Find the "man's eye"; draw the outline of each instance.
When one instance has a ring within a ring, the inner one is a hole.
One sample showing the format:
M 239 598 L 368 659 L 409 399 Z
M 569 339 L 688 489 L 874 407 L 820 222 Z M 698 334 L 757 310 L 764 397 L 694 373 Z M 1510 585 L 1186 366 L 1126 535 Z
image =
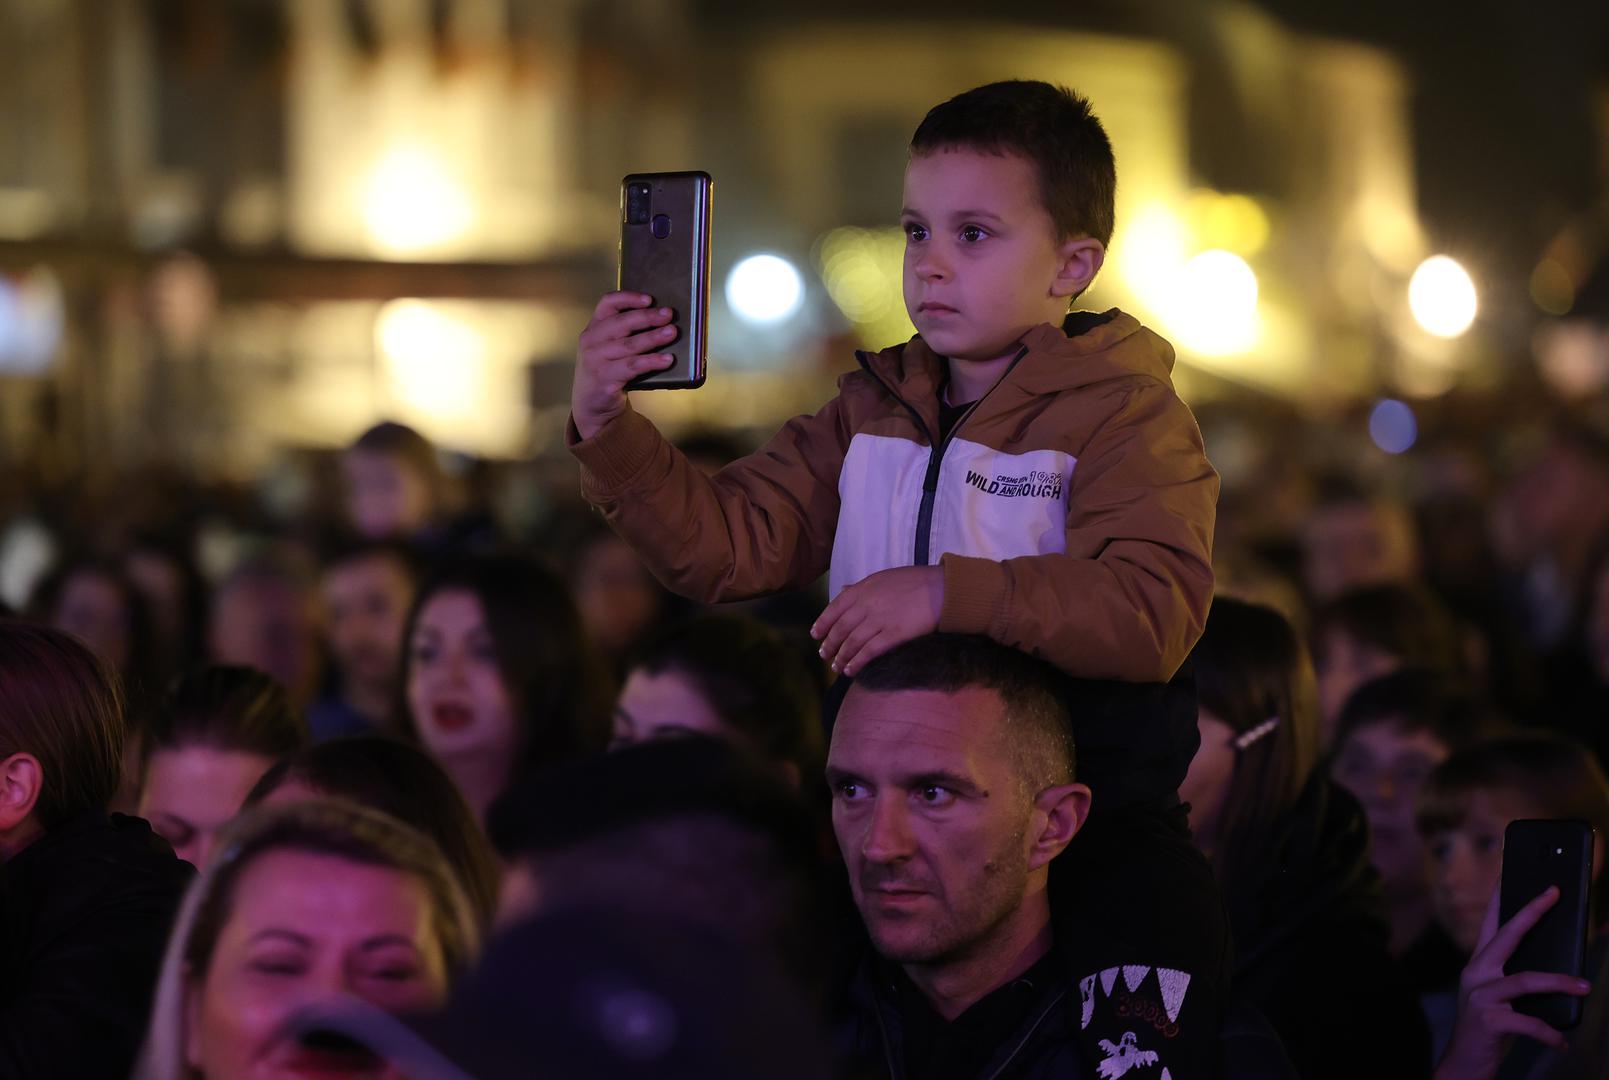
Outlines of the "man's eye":
M 960 236 L 962 240 L 968 243 L 975 243 L 985 238 L 988 234 L 979 227 L 970 225 L 962 228 L 960 232 Z
M 923 803 L 932 806 L 946 805 L 954 799 L 954 793 L 939 785 L 930 784 L 920 788 L 918 793 Z
M 851 781 L 843 781 L 836 786 L 836 794 L 841 798 L 847 800 L 854 800 L 860 798 L 863 794 L 863 789 L 858 783 Z

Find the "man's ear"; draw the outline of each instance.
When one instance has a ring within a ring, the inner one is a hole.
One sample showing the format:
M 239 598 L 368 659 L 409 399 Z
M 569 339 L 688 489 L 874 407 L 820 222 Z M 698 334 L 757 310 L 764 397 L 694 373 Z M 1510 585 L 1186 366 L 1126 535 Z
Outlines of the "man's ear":
M 1065 849 L 1087 820 L 1092 798 L 1090 788 L 1078 782 L 1046 788 L 1035 799 L 1034 808 L 1044 815 L 1044 823 L 1033 838 L 1028 869 L 1034 870 L 1049 863 Z
M 1088 287 L 1103 265 L 1106 251 L 1102 242 L 1090 236 L 1076 236 L 1066 240 L 1059 246 L 1060 264 L 1058 273 L 1050 289 L 1051 296 L 1073 297 Z
M 7 833 L 17 829 L 32 813 L 42 792 L 43 770 L 37 757 L 25 752 L 18 752 L 0 761 L 0 833 Z

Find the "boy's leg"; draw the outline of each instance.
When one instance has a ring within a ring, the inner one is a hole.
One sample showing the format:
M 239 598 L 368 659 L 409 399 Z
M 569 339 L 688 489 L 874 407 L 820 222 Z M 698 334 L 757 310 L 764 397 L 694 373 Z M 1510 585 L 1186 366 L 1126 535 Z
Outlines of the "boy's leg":
M 1231 951 L 1228 921 L 1210 866 L 1189 839 L 1185 809 L 1175 796 L 1095 814 L 1066 851 L 1051 865 L 1050 892 L 1057 941 L 1081 996 L 1080 1039 L 1089 1060 L 1095 1064 L 1126 1053 L 1156 1053 L 1154 1077 L 1170 1076 L 1174 1080 L 1215 1076 L 1221 1056 L 1220 1031 L 1227 1004 Z

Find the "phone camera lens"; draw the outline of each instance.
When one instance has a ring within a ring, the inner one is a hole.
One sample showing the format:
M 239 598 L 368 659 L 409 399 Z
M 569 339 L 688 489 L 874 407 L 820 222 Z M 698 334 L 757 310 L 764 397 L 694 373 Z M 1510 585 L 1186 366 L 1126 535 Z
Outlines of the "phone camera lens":
M 629 224 L 643 224 L 649 222 L 651 205 L 651 187 L 645 183 L 633 183 L 626 186 L 626 219 Z
M 1554 854 L 1557 855 L 1563 855 L 1563 847 L 1558 847 L 1560 848 L 1556 848 Z

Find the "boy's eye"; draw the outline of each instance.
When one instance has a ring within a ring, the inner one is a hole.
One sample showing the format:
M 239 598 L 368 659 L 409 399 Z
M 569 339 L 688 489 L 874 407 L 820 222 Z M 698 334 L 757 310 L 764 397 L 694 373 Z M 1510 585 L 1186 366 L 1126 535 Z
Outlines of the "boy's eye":
M 909 240 L 920 241 L 925 240 L 928 234 L 924 226 L 916 223 L 906 223 L 904 227 L 905 234 Z
M 975 243 L 985 238 L 988 234 L 980 227 L 973 225 L 969 225 L 962 228 L 959 235 L 964 242 L 969 243 Z

